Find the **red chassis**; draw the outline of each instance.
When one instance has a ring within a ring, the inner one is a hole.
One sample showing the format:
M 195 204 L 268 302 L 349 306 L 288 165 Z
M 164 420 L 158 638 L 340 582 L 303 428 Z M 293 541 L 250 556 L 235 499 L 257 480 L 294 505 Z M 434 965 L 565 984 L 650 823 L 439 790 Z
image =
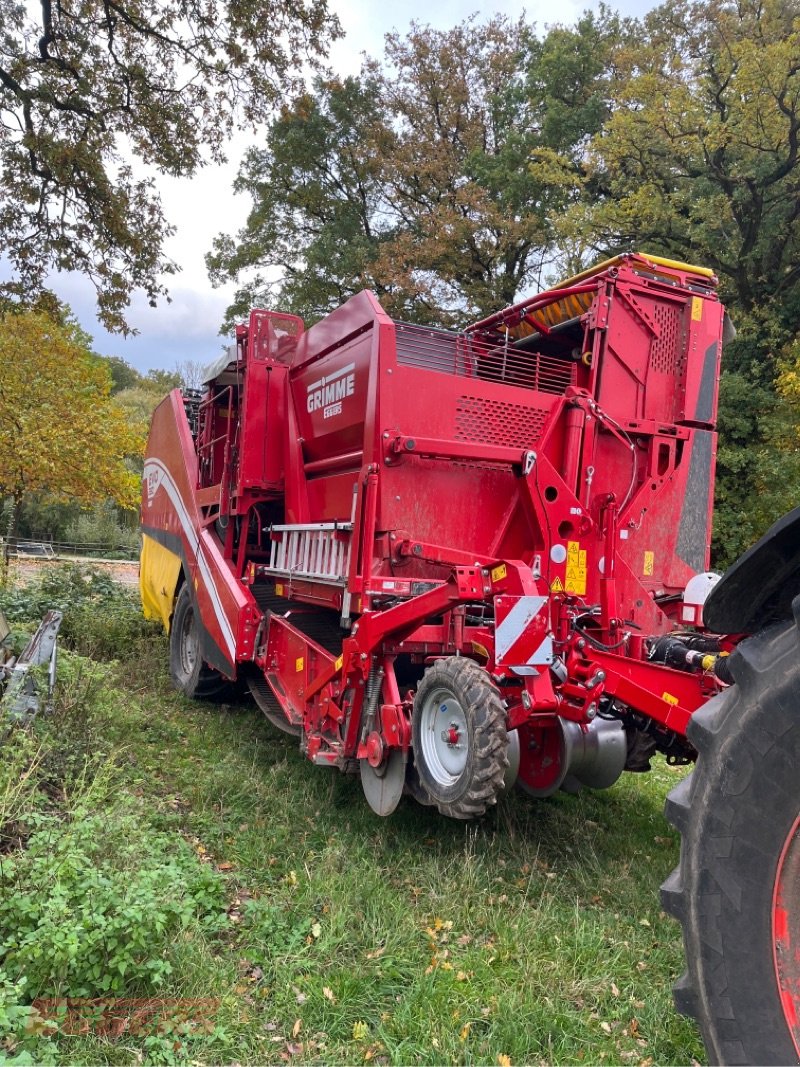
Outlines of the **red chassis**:
M 479 814 L 513 778 L 537 796 L 571 783 L 610 785 L 624 768 L 643 771 L 656 748 L 678 761 L 694 758 L 684 732 L 691 715 L 724 680 L 725 644 L 698 629 L 708 558 L 716 447 L 715 420 L 724 313 L 710 271 L 642 255 L 626 255 L 458 333 L 394 322 L 365 291 L 306 331 L 298 318 L 255 310 L 195 404 L 173 391 L 154 414 L 144 473 L 142 591 L 146 611 L 172 628 L 173 677 L 192 696 L 242 676 L 273 723 L 299 735 L 303 751 L 314 762 L 361 770 L 367 798 L 381 814 L 393 809 L 404 787 L 456 818 Z M 491 748 L 483 797 L 475 799 L 474 764 Z

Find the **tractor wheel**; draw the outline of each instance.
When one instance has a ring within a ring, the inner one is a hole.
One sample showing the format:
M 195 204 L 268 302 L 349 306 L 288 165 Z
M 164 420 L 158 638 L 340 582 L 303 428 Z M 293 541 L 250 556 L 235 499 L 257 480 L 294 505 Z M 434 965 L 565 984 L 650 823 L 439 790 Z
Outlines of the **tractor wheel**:
M 412 723 L 412 741 L 415 767 L 421 787 L 441 813 L 452 818 L 468 820 L 482 815 L 505 788 L 505 778 L 509 763 L 505 710 L 498 689 L 486 671 L 469 659 L 450 657 L 437 662 L 426 671 L 415 696 Z
M 204 663 L 201 656 L 200 633 L 189 587 L 184 583 L 178 596 L 170 629 L 170 676 L 176 688 L 192 699 L 217 699 L 230 691 L 230 683 L 218 672 Z
M 665 806 L 668 819 L 682 834 L 680 863 L 662 887 L 662 905 L 681 922 L 688 969 L 675 986 L 675 1006 L 698 1021 L 711 1063 L 724 1064 L 796 1064 L 800 1062 L 800 714 L 800 639 L 797 622 L 776 624 L 743 642 L 729 662 L 736 683 L 694 715 L 687 734 L 699 753 L 697 768 L 672 791 Z M 800 619 L 800 598 L 793 606 Z

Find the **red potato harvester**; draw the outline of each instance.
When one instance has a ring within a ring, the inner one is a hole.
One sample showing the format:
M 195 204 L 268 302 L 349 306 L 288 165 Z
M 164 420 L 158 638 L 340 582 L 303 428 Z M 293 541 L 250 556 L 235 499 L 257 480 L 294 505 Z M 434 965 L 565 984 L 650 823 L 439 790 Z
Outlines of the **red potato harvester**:
M 396 322 L 364 291 L 307 330 L 298 317 L 255 309 L 209 374 L 203 395 L 169 394 L 154 415 L 143 471 L 141 588 L 145 612 L 169 629 L 172 679 L 190 697 L 209 697 L 242 678 L 271 723 L 296 736 L 310 762 L 360 773 L 367 801 L 382 816 L 393 811 L 405 790 L 454 819 L 479 817 L 513 783 L 538 798 L 562 788 L 610 787 L 624 770 L 645 771 L 655 750 L 674 763 L 691 762 L 697 753 L 684 734 L 692 714 L 728 681 L 726 658 L 732 642 L 703 630 L 702 605 L 716 578 L 708 570 L 716 443 L 717 388 L 725 319 L 711 271 L 651 256 L 628 253 L 458 332 Z

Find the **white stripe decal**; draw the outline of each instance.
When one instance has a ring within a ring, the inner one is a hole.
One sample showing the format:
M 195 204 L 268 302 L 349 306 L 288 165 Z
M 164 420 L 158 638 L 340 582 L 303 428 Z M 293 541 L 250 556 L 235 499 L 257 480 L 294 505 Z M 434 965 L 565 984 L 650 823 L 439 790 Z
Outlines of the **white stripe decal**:
M 351 363 L 330 374 L 323 377 L 317 381 L 307 385 L 307 392 L 311 392 L 339 378 L 355 369 L 355 362 Z
M 522 596 L 496 630 L 495 635 L 495 655 L 498 660 L 504 658 L 514 644 L 537 615 L 547 601 L 545 596 Z
M 232 663 L 235 662 L 235 639 L 228 619 L 224 611 L 208 562 L 204 556 L 202 543 L 191 520 L 179 490 L 167 468 L 158 460 L 148 460 L 144 466 L 143 480 L 147 481 L 149 473 L 156 472 L 160 475 L 160 482 L 167 494 L 176 512 L 185 536 L 194 555 L 202 578 L 209 593 L 216 618 L 226 642 Z

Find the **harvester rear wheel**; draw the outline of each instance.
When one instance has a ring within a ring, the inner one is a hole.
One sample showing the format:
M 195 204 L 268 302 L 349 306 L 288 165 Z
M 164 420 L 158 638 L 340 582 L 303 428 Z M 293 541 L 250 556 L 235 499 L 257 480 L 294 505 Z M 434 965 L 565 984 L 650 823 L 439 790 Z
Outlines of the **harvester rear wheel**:
M 218 672 L 204 663 L 201 654 L 200 632 L 189 587 L 184 583 L 178 595 L 170 629 L 170 675 L 175 687 L 191 699 L 210 699 L 217 698 L 230 691 L 230 683 Z
M 680 864 L 662 886 L 662 905 L 681 922 L 688 969 L 675 986 L 676 1007 L 697 1020 L 712 1064 L 797 1064 L 800 1060 L 800 794 L 800 637 L 797 622 L 776 624 L 742 643 L 729 662 L 736 683 L 695 714 L 686 733 L 699 752 L 697 768 L 670 793 L 665 814 L 682 835 Z M 800 598 L 793 605 L 800 616 Z
M 482 815 L 504 789 L 509 760 L 505 710 L 497 687 L 485 670 L 472 661 L 461 657 L 448 657 L 437 662 L 426 671 L 415 696 L 412 723 L 412 741 L 415 767 L 421 786 L 441 813 L 452 818 L 468 820 Z

